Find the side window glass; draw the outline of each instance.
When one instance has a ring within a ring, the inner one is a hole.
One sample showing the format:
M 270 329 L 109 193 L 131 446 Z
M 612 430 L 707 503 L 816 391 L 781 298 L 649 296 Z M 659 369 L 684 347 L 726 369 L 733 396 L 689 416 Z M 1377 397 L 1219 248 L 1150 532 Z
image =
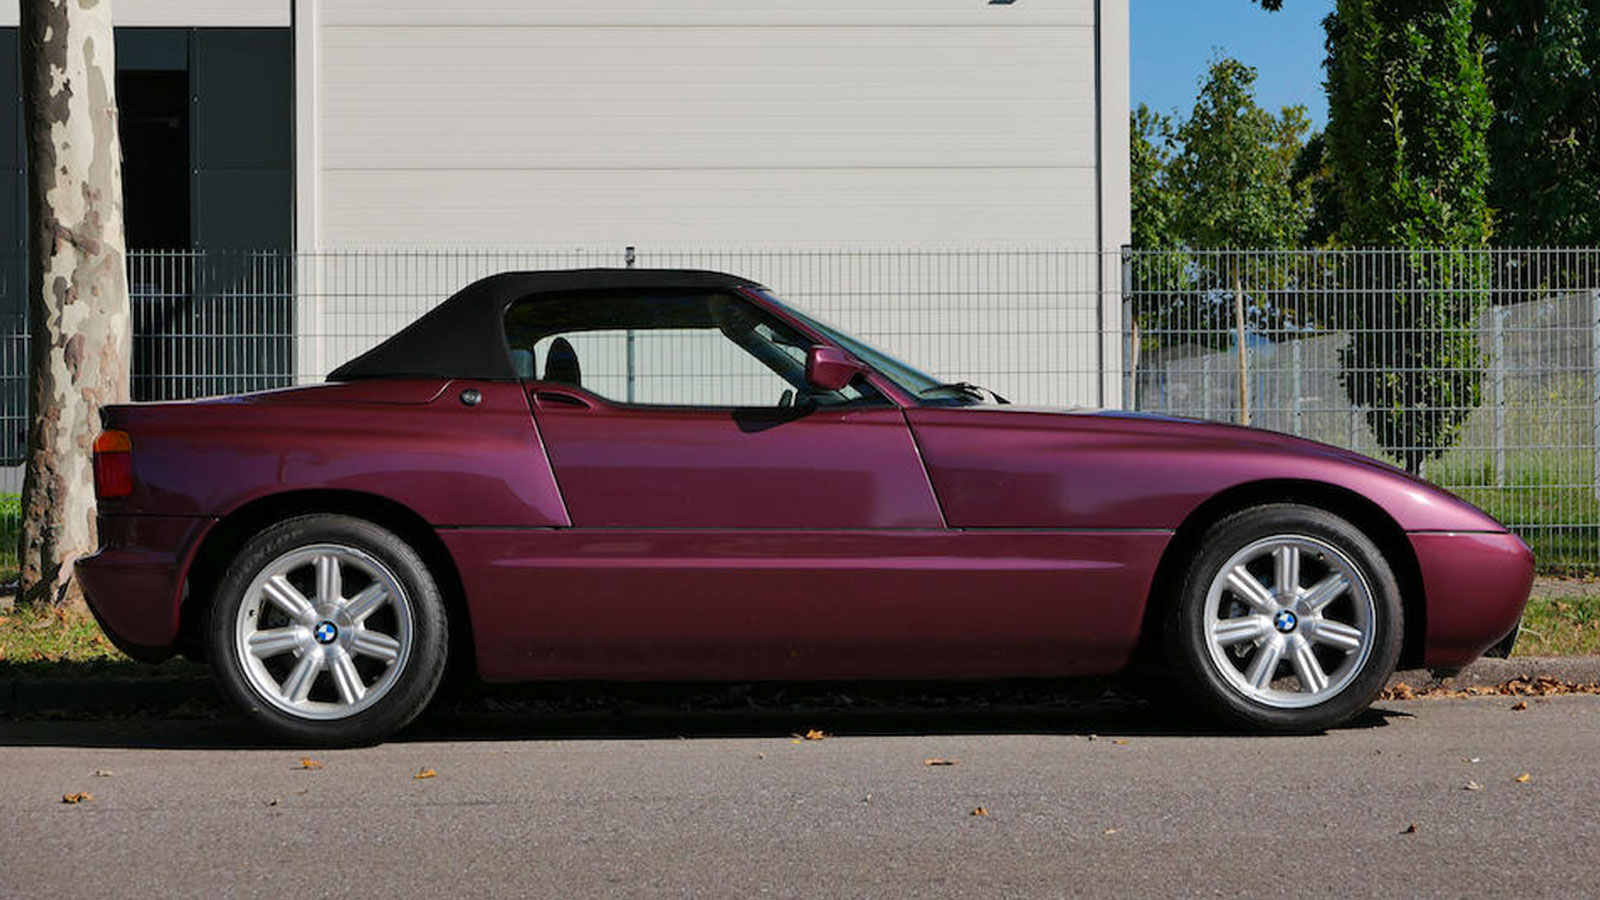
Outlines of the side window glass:
M 566 295 L 539 295 L 513 304 L 507 314 L 506 332 L 513 363 L 521 377 L 579 387 L 616 403 L 689 407 L 771 407 L 886 402 L 863 378 L 839 392 L 813 392 L 803 377 L 808 343 L 804 337 L 744 299 L 726 294 L 652 294 L 583 293 Z

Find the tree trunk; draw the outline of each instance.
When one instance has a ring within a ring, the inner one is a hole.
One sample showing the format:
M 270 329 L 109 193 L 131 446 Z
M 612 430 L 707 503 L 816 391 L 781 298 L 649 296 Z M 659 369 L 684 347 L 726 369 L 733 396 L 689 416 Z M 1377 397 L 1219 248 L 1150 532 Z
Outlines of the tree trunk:
M 94 552 L 97 542 L 91 456 L 102 405 L 127 400 L 131 333 L 125 266 L 120 157 L 114 89 L 115 70 L 111 0 L 21 0 L 20 41 L 29 181 L 29 442 L 22 498 L 19 603 L 81 604 L 83 597 L 72 576 L 75 559 Z

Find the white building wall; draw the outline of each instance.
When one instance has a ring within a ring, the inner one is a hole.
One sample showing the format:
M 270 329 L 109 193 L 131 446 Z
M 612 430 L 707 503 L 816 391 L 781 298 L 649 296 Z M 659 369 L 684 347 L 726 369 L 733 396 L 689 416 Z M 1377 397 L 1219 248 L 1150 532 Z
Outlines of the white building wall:
M 1113 402 L 1120 344 L 1106 332 L 1119 324 L 1115 263 L 1100 264 L 1091 253 L 1127 241 L 1127 0 L 1023 0 L 1004 6 L 977 0 L 781 0 L 596 0 L 581 5 L 525 0 L 298 0 L 299 242 L 302 249 L 547 247 L 588 249 L 577 260 L 615 266 L 622 245 L 640 246 L 642 264 L 705 265 L 764 280 L 784 295 L 824 302 L 831 319 L 944 376 L 986 375 L 995 387 L 1026 401 L 1089 405 Z M 311 278 L 320 284 L 371 286 L 367 302 L 330 287 L 328 304 L 367 307 L 360 340 L 341 339 L 306 365 L 330 367 L 421 311 L 426 299 L 398 305 L 386 297 L 432 298 L 453 289 L 450 266 L 377 267 L 363 259 L 325 259 Z M 839 268 L 759 253 L 722 266 L 706 251 L 867 246 L 984 249 L 1047 247 L 1088 251 L 1064 267 L 1060 257 L 1008 257 L 1003 282 L 985 280 L 971 259 L 885 261 L 852 286 L 840 284 Z M 328 306 L 315 300 L 302 310 L 310 329 L 339 330 L 312 315 Z M 898 266 L 928 292 L 919 295 L 888 273 Z
M 1087 2 L 987 4 L 979 0 L 903 0 L 884 3 L 595 0 L 584 4 L 471 0 L 446 6 L 420 0 L 321 0 L 315 76 L 320 245 L 517 245 L 584 242 L 939 243 L 1046 242 L 1090 247 L 1098 240 L 1094 4 Z

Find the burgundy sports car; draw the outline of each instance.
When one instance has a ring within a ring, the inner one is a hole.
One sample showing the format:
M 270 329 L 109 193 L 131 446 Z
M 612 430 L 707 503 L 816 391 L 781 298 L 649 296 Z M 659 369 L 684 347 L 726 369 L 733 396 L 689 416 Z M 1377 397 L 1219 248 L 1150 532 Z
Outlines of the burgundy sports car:
M 1398 664 L 1458 667 L 1515 633 L 1534 569 L 1527 546 L 1484 512 L 1402 471 L 1335 447 L 1228 425 L 1122 413 L 1018 408 L 969 383 L 944 383 L 780 302 L 761 286 L 731 275 L 671 269 L 507 273 L 473 283 L 321 384 L 219 399 L 110 406 L 95 450 L 101 552 L 78 563 L 78 575 L 105 630 L 130 656 L 153 661 L 179 651 L 208 660 L 223 693 L 256 722 L 293 741 L 347 744 L 383 739 L 425 708 L 451 658 L 491 683 L 537 679 L 682 680 L 987 678 L 1111 673 L 1156 659 L 1200 706 L 1236 725 L 1271 731 L 1324 730 L 1363 711 Z

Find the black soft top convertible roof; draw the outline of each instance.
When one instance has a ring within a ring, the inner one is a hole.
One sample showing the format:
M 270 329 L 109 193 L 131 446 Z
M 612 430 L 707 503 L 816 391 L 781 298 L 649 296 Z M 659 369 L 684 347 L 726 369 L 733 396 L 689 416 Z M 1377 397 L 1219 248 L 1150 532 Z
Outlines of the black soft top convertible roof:
M 349 381 L 374 378 L 435 377 L 492 380 L 517 380 L 505 343 L 504 316 L 512 302 L 537 294 L 583 291 L 711 289 L 724 290 L 760 286 L 737 276 L 707 271 L 660 269 L 583 269 L 573 270 L 504 273 L 484 278 L 467 286 L 382 343 L 333 370 L 327 381 Z

